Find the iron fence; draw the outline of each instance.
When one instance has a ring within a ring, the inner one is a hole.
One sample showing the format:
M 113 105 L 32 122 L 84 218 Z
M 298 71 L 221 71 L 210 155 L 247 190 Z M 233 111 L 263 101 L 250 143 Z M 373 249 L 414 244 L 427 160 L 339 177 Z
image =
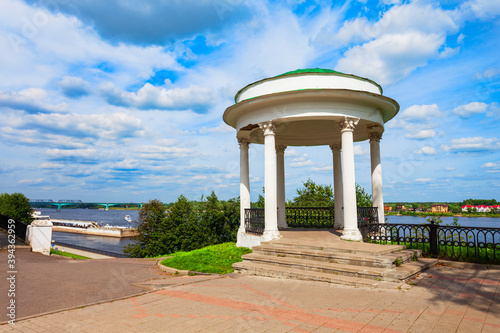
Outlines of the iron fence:
M 11 227 L 10 226 L 10 225 L 14 225 L 15 235 L 24 242 L 26 242 L 26 240 L 27 224 L 15 219 L 13 219 L 5 215 L 1 214 L 0 215 L 0 228 L 1 228 L 8 232 Z M 8 223 L 10 222 L 9 221 L 15 221 L 13 222 Z
M 118 253 L 92 248 L 85 247 L 77 245 L 62 242 L 58 241 L 54 241 L 54 247 L 56 250 L 58 245 L 60 246 L 67 247 L 84 251 L 89 252 L 100 254 L 112 257 L 123 258 L 128 258 L 128 256 L 122 253 Z
M 295 228 L 333 228 L 334 224 L 334 216 L 335 216 L 333 207 L 286 207 L 286 220 L 288 227 Z
M 245 229 L 246 233 L 249 233 L 258 235 L 262 235 L 264 231 L 265 227 L 264 212 L 264 208 L 251 208 L 249 209 L 245 209 Z
M 333 228 L 335 212 L 333 207 L 286 207 L 285 211 L 286 221 L 289 228 Z M 246 232 L 259 235 L 262 234 L 265 228 L 264 208 L 253 208 L 249 209 L 245 209 L 245 228 Z M 358 207 L 357 210 L 359 223 L 378 223 L 378 211 L 377 207 Z
M 365 241 L 386 244 L 401 244 L 414 249 L 421 249 L 424 254 L 429 256 L 462 261 L 492 264 L 496 264 L 500 263 L 500 228 L 480 227 L 445 226 L 432 223 L 418 225 L 412 224 L 364 223 L 357 224 Z
M 378 214 L 378 207 L 357 207 L 357 217 L 358 223 L 379 223 Z

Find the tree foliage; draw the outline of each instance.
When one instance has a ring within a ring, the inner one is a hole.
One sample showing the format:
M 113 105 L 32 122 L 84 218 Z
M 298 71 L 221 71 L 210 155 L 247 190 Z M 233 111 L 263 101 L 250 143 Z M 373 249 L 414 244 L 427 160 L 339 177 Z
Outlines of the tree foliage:
M 332 188 L 330 185 L 318 185 L 309 178 L 307 181 L 303 183 L 303 188 L 296 189 L 297 196 L 293 198 L 291 202 L 291 206 L 302 207 L 324 207 L 333 206 L 334 202 L 334 196 Z
M 158 200 L 152 200 L 139 211 L 139 219 L 137 242 L 126 247 L 124 251 L 132 257 L 149 257 L 173 253 L 179 251 L 189 251 L 211 245 L 236 241 L 236 236 L 239 224 L 239 200 L 231 199 L 227 201 L 220 201 L 213 192 L 211 195 L 199 202 L 192 202 L 182 195 L 178 199 L 168 210 L 165 205 Z
M 372 207 L 372 197 L 370 194 L 366 193 L 365 189 L 358 184 L 356 184 L 356 194 L 357 206 L 360 207 Z
M 33 220 L 32 212 L 33 212 L 29 202 L 29 199 L 21 193 L 14 193 L 12 194 L 4 193 L 0 195 L 0 213 L 2 214 L 21 221 L 26 224 L 30 224 Z
M 297 196 L 288 202 L 287 206 L 304 207 L 334 207 L 334 194 L 331 185 L 318 185 L 310 179 L 303 183 L 303 188 L 297 189 Z M 358 207 L 372 207 L 372 199 L 370 194 L 366 193 L 365 189 L 358 184 L 356 184 L 356 198 Z

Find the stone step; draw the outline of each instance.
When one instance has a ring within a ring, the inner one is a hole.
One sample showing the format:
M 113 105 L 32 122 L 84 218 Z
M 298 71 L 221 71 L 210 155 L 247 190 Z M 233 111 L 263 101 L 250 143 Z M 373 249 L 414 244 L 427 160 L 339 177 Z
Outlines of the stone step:
M 418 259 L 421 255 L 421 250 L 399 250 L 385 254 L 377 255 L 362 253 L 357 253 L 343 252 L 331 250 L 320 250 L 308 248 L 293 247 L 280 245 L 276 246 L 273 244 L 266 244 L 253 247 L 253 253 L 256 254 L 280 257 L 288 257 L 319 261 L 324 262 L 373 267 L 384 268 L 392 268 L 396 266 L 395 261 L 399 260 L 398 264 L 403 264 Z
M 351 253 L 355 254 L 374 255 L 380 255 L 392 253 L 397 251 L 401 251 L 407 248 L 403 245 L 383 245 L 370 243 L 354 242 L 344 243 L 347 241 L 335 242 L 330 243 L 326 246 L 322 245 L 308 244 L 291 242 L 284 239 L 267 242 L 264 242 L 260 245 L 269 245 L 277 247 L 285 247 L 290 248 L 315 250 L 333 252 Z
M 269 256 L 252 253 L 243 256 L 244 262 L 249 261 L 281 267 L 284 270 L 292 268 L 310 271 L 326 273 L 336 275 L 341 275 L 376 280 L 382 280 L 383 276 L 383 272 L 388 269 L 373 267 L 365 267 L 359 266 L 325 262 L 297 258 Z
M 296 279 L 300 280 L 324 282 L 341 285 L 357 287 L 379 288 L 388 289 L 399 289 L 403 287 L 404 283 L 400 281 L 396 282 L 386 281 L 379 281 L 371 279 L 366 279 L 358 277 L 331 274 L 320 272 L 309 271 L 293 268 L 281 269 L 281 267 L 254 262 L 245 261 L 233 264 L 235 271 L 240 272 L 245 275 L 262 276 L 267 277 L 287 279 Z
M 390 268 L 386 268 L 363 266 L 344 264 L 340 263 L 328 262 L 298 258 L 273 256 L 254 253 L 243 255 L 243 263 L 251 262 L 255 263 L 264 264 L 268 266 L 280 267 L 284 271 L 292 268 L 307 271 L 324 273 L 334 275 L 338 275 L 362 278 L 365 279 L 391 281 L 399 281 L 404 280 L 426 268 L 432 264 L 421 260 L 407 263 L 399 267 Z

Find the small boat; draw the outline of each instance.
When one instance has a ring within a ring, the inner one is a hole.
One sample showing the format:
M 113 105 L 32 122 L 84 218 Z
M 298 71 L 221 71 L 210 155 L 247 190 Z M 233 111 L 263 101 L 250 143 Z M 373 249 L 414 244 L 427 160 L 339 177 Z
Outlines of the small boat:
M 131 221 L 132 223 L 132 218 L 128 215 L 127 214 L 124 218 L 124 220 L 130 223 Z

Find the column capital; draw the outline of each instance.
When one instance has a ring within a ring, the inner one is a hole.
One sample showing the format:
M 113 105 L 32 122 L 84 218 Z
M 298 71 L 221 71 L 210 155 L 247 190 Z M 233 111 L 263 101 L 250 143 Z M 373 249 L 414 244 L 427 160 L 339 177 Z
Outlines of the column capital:
M 238 138 L 238 142 L 240 149 L 248 149 L 250 143 L 248 139 L 244 138 L 240 138 L 239 140 Z
M 339 144 L 333 144 L 331 145 L 330 146 L 330 147 L 333 153 L 334 152 L 340 152 L 341 150 L 341 145 Z
M 341 129 L 341 133 L 343 131 L 353 131 L 355 127 L 358 123 L 360 119 L 359 118 L 349 117 L 345 116 L 343 120 L 339 121 L 338 123 Z
M 380 141 L 382 137 L 382 133 L 376 132 L 369 132 L 368 135 L 370 143 L 375 142 L 380 142 Z
M 284 154 L 285 151 L 287 147 L 286 145 L 277 145 L 276 148 L 276 153 L 279 154 Z
M 264 136 L 269 135 L 274 135 L 277 127 L 275 123 L 271 121 L 267 121 L 269 122 L 258 123 L 259 127 L 264 131 Z

